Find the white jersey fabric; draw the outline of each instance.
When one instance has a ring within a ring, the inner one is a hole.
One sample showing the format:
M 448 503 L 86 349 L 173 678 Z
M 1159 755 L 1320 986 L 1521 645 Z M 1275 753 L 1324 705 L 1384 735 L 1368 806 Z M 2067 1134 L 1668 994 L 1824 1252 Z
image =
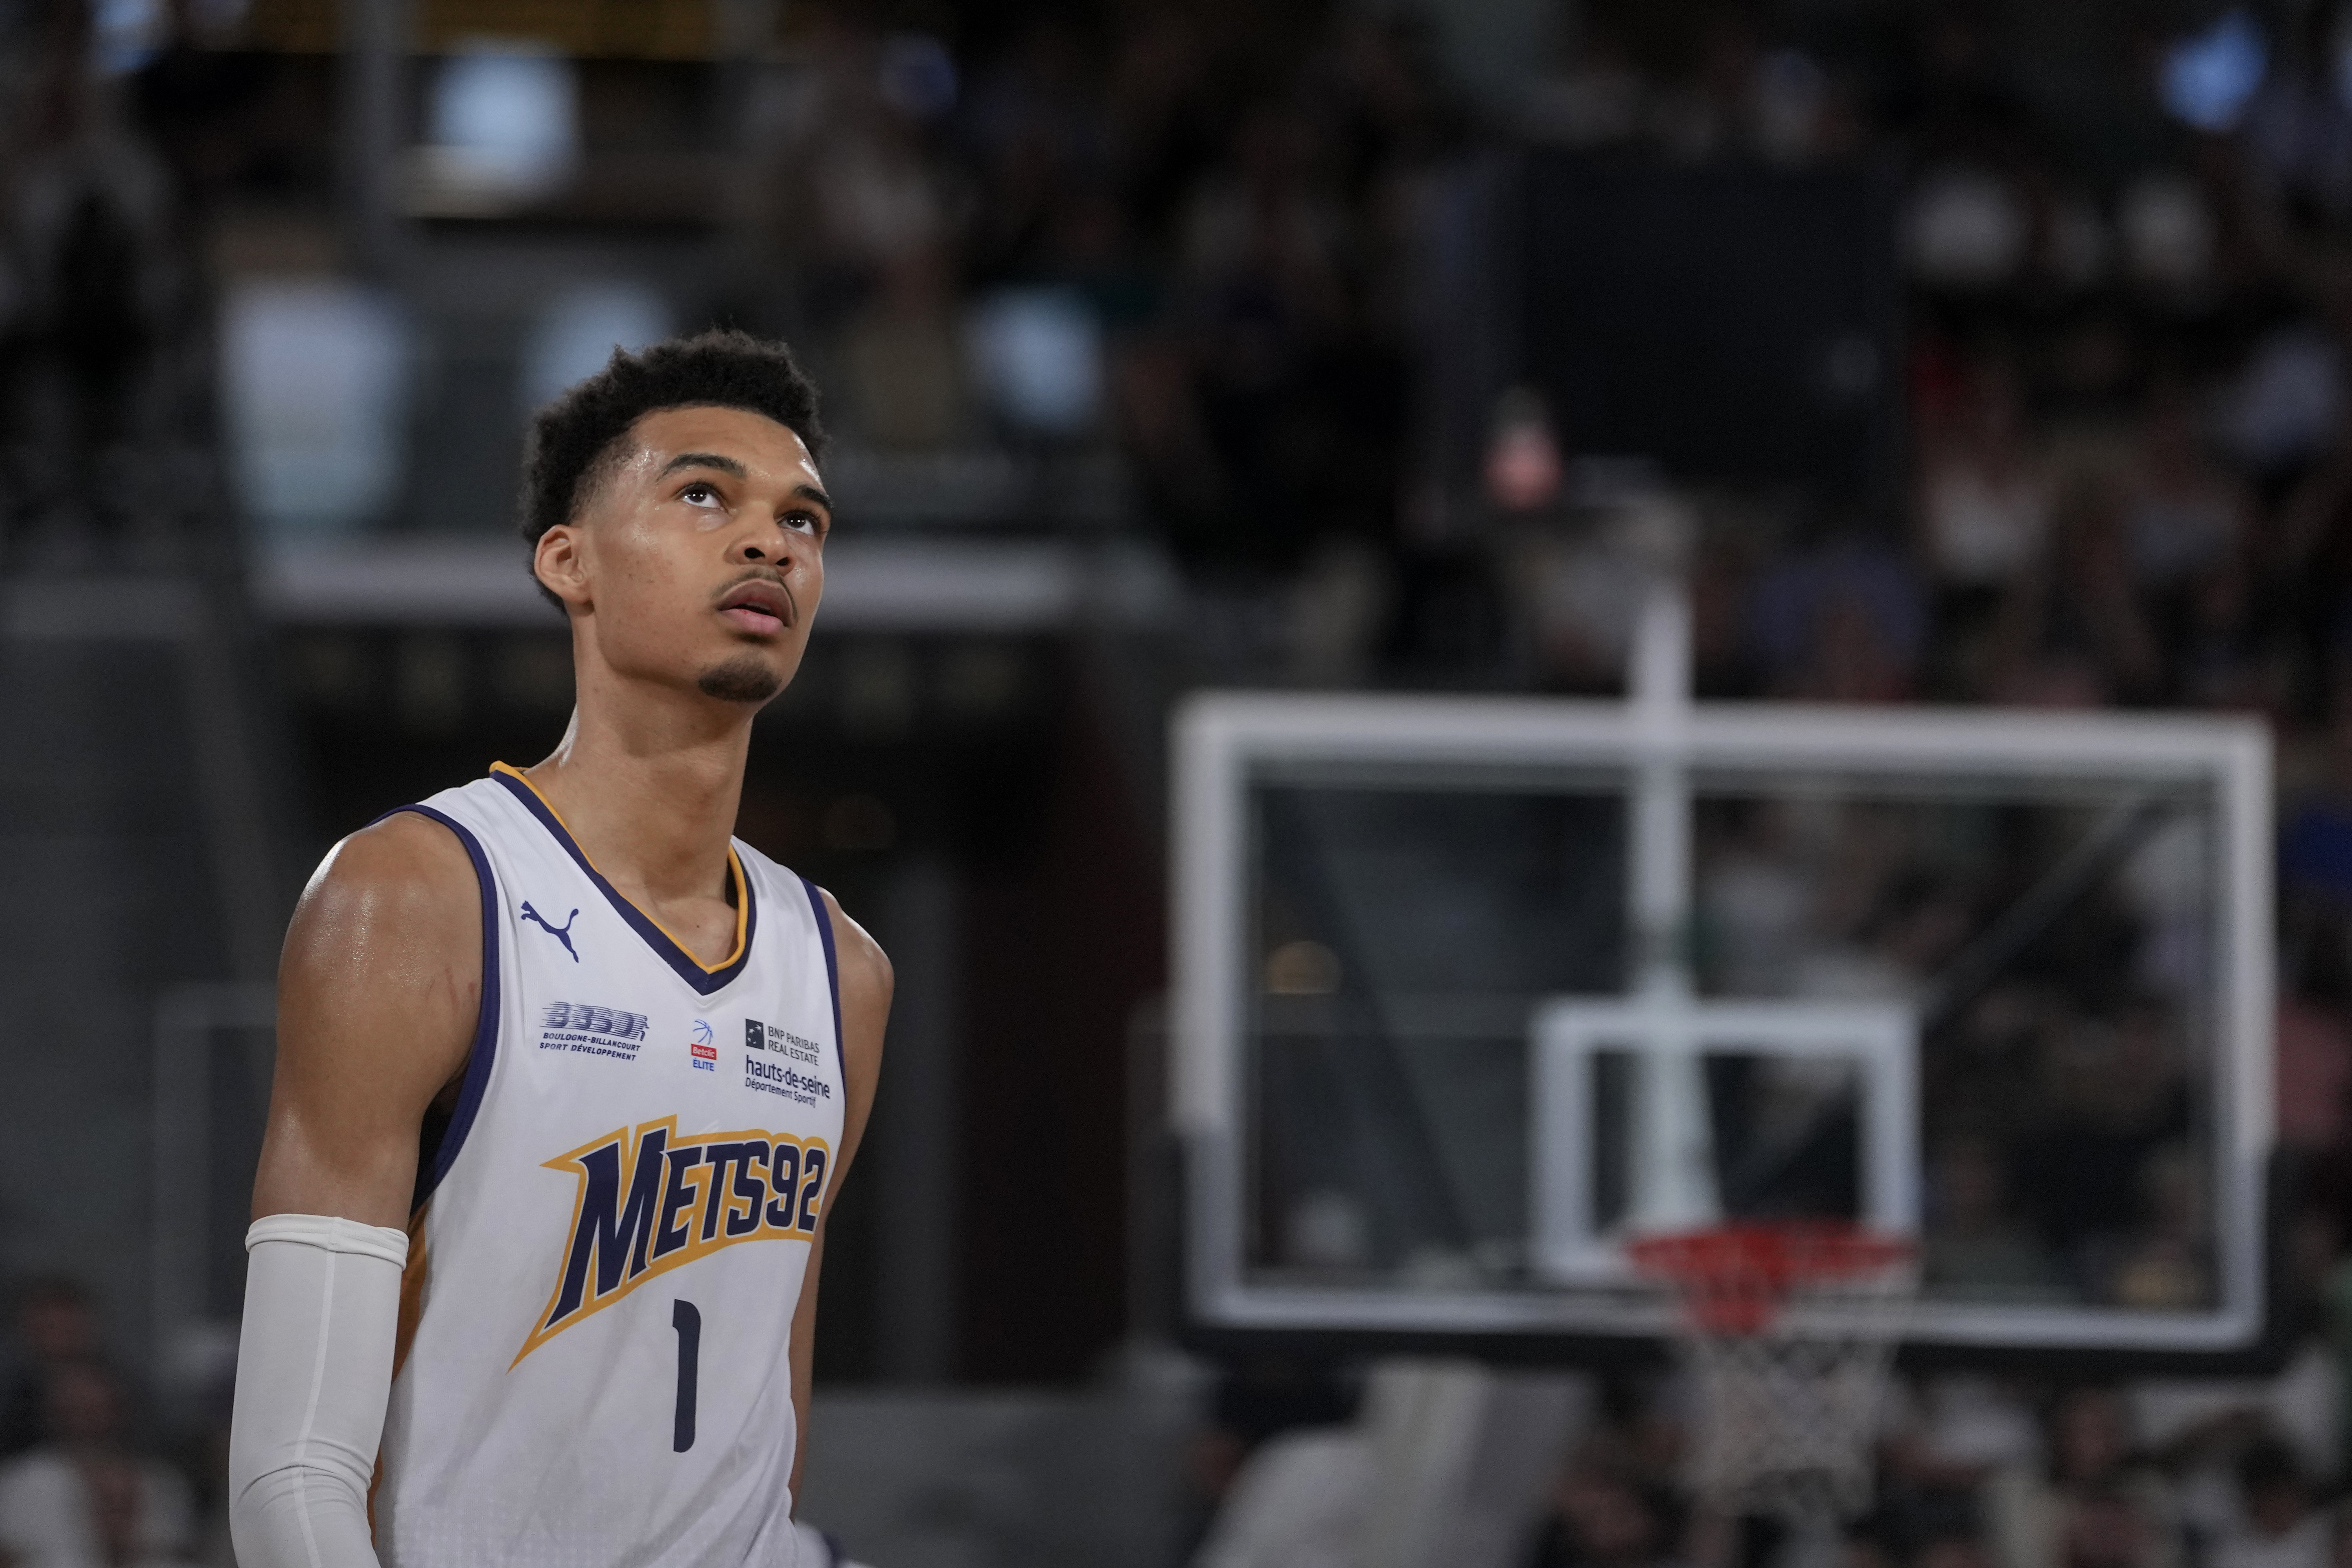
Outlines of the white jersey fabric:
M 409 808 L 452 828 L 471 856 L 482 889 L 484 984 L 478 1028 L 453 1114 L 426 1131 L 372 1521 L 383 1568 L 619 1568 L 622 1564 L 779 1568 L 796 1560 L 788 1482 L 796 1444 L 789 1357 L 791 1323 L 840 1147 L 845 1099 L 833 928 L 815 888 L 738 842 L 730 856 L 738 940 L 725 963 L 707 967 L 604 880 L 524 775 L 500 763 L 490 775 Z

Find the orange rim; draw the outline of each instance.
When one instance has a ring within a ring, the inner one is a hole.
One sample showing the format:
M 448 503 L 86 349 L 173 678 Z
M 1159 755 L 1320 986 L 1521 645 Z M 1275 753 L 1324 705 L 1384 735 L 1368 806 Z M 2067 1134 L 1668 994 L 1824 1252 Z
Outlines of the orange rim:
M 1861 1278 L 1880 1272 L 1908 1259 L 1915 1250 L 1908 1242 L 1842 1222 L 1800 1221 L 1773 1224 L 1749 1223 L 1639 1237 L 1628 1244 L 1628 1255 L 1638 1271 L 1670 1283 L 1681 1292 L 1696 1323 L 1703 1331 L 1751 1336 L 1768 1327 L 1792 1289 L 1801 1285 Z

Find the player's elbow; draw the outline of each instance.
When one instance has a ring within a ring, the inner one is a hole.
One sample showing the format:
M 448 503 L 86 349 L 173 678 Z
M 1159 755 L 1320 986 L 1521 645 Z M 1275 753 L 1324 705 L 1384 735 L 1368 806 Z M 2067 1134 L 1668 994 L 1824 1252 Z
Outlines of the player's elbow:
M 324 1452 L 294 1461 L 264 1465 L 249 1470 L 232 1461 L 228 1514 L 235 1556 L 242 1568 L 375 1568 L 365 1500 L 372 1465 L 356 1474 L 349 1453 Z M 353 1545 L 367 1551 L 363 1558 L 350 1555 Z

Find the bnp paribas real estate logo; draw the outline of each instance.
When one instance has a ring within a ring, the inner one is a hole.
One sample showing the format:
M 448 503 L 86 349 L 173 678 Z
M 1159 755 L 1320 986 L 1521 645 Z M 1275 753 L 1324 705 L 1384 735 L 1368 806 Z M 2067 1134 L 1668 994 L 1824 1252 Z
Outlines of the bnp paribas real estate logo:
M 820 1048 L 814 1041 L 790 1030 L 755 1019 L 747 1019 L 745 1025 L 745 1046 L 750 1050 L 773 1053 L 813 1068 L 820 1064 Z

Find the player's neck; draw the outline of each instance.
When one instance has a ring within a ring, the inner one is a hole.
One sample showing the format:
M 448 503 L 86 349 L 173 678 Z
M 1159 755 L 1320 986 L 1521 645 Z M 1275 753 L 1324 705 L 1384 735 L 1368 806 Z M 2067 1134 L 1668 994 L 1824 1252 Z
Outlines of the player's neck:
M 640 889 L 656 900 L 695 896 L 727 888 L 727 849 L 738 813 L 751 713 L 717 712 L 701 703 L 600 701 L 584 690 L 562 740 L 550 756 L 528 771 L 531 782 L 549 800 L 588 857 L 617 885 Z

